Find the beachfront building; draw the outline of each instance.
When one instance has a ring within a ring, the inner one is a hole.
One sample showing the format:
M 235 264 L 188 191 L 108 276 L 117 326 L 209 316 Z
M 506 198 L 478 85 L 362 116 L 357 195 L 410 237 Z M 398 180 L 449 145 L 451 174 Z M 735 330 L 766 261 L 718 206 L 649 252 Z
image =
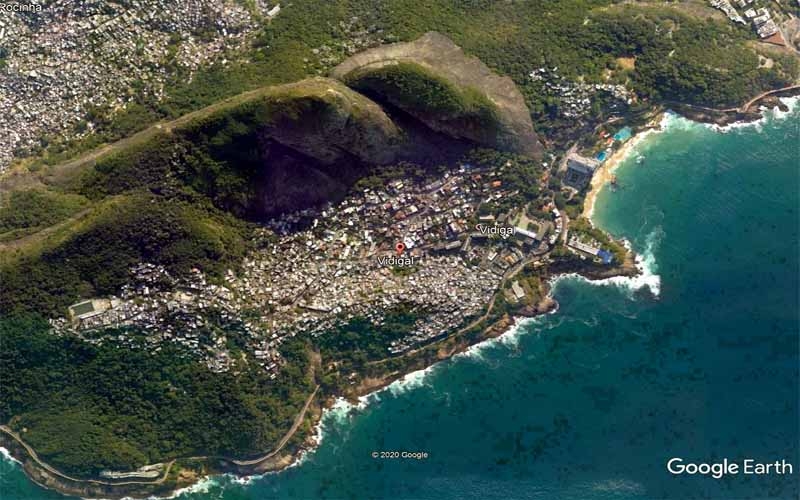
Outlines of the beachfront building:
M 584 188 L 590 181 L 594 173 L 601 163 L 597 160 L 584 157 L 573 152 L 567 159 L 567 168 L 564 180 L 566 184 L 580 190 Z

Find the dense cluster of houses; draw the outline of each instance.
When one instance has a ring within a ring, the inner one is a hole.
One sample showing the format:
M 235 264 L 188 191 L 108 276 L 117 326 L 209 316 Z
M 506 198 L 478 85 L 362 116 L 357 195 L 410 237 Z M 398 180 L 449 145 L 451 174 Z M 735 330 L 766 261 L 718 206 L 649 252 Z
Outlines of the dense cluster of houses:
M 742 18 L 736 10 L 731 4 L 728 0 L 710 0 L 710 4 L 714 7 L 724 12 L 728 18 L 732 21 L 745 25 L 746 21 Z
M 745 11 L 745 16 L 750 19 L 759 37 L 763 39 L 771 37 L 779 32 L 779 28 L 773 19 L 768 9 L 762 7 L 757 9 L 750 8 Z M 739 0 L 739 4 L 744 4 L 746 0 Z
M 559 111 L 565 117 L 577 118 L 585 116 L 591 111 L 592 97 L 599 92 L 607 93 L 617 100 L 629 104 L 634 103 L 635 95 L 623 85 L 608 83 L 594 83 L 574 82 L 559 74 L 558 67 L 539 67 L 529 73 L 529 77 L 533 81 L 542 83 L 546 92 L 559 100 Z
M 772 15 L 766 7 L 757 7 L 753 6 L 754 0 L 734 0 L 738 7 L 743 10 L 744 18 L 740 13 L 732 4 L 729 0 L 710 0 L 710 5 L 723 11 L 730 20 L 740 24 L 746 25 L 748 20 L 752 23 L 753 27 L 760 38 L 775 44 L 784 45 L 785 41 L 780 33 L 780 28 L 773 19 Z
M 366 19 L 354 15 L 350 19 L 341 21 L 335 25 L 331 26 L 334 36 L 328 43 L 322 44 L 311 50 L 317 61 L 303 61 L 309 63 L 317 62 L 319 66 L 317 70 L 318 74 L 325 74 L 334 66 L 342 62 L 346 57 L 378 45 L 400 41 L 397 37 L 386 32 L 376 23 L 368 23 Z
M 562 218 L 553 208 L 554 221 L 524 218 L 524 227 L 511 224 L 509 214 L 477 214 L 480 204 L 514 195 L 504 187 L 503 168 L 492 169 L 463 165 L 433 181 L 396 180 L 378 189 L 362 189 L 338 204 L 292 213 L 270 221 L 258 233 L 259 248 L 250 253 L 237 272 L 230 271 L 220 280 L 212 282 L 199 269 L 176 280 L 163 267 L 142 263 L 131 270 L 131 280 L 117 297 L 86 300 L 70 306 L 70 316 L 51 321 L 57 334 L 75 334 L 90 342 L 114 341 L 130 346 L 141 345 L 158 352 L 166 341 L 181 344 L 215 371 L 231 370 L 239 356 L 229 352 L 230 335 L 240 335 L 249 347 L 247 357 L 275 376 L 282 363 L 278 348 L 284 340 L 298 334 L 325 335 L 357 318 L 365 318 L 379 326 L 391 312 L 403 308 L 420 314 L 409 334 L 389 345 L 387 355 L 400 353 L 457 329 L 483 313 L 506 275 L 526 262 L 544 256 L 562 231 Z M 141 339 L 115 327 L 134 327 L 146 337 Z M 400 264 L 387 264 L 387 257 L 402 257 Z
M 46 2 L 35 12 L 5 13 L 0 19 L 0 171 L 4 170 L 14 158 L 31 152 L 43 145 L 45 138 L 77 138 L 92 132 L 93 126 L 89 112 L 95 109 L 123 109 L 134 97 L 135 91 L 157 99 L 162 95 L 164 83 L 173 69 L 184 68 L 191 72 L 200 66 L 224 58 L 227 51 L 241 47 L 260 23 L 258 18 L 278 11 L 259 0 L 255 1 L 251 10 L 238 1 L 185 0 L 178 2 L 159 0 L 135 0 L 118 3 L 95 0 L 79 0 L 67 2 Z

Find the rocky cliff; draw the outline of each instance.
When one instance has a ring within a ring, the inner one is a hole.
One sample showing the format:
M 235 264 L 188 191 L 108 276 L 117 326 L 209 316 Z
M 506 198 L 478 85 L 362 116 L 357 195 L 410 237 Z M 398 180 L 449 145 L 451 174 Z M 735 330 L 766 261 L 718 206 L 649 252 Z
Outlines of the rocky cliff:
M 176 182 L 208 196 L 216 206 L 240 217 L 258 219 L 338 199 L 355 182 L 372 169 L 402 161 L 411 161 L 425 166 L 450 163 L 476 144 L 538 157 L 542 150 L 521 95 L 511 79 L 496 75 L 477 59 L 466 55 L 447 38 L 431 32 L 415 42 L 382 46 L 348 59 L 333 72 L 338 79 L 317 77 L 282 85 L 266 87 L 237 96 L 167 123 L 159 124 L 132 137 L 72 161 L 66 171 L 87 173 L 69 187 L 94 200 L 143 188 L 155 193 L 174 193 L 180 190 Z
M 384 164 L 393 161 L 401 141 L 401 132 L 379 105 L 335 80 L 327 78 L 312 78 L 297 82 L 268 88 L 263 92 L 243 101 L 224 106 L 202 118 L 188 122 L 185 126 L 174 129 L 175 133 L 191 136 L 228 133 L 229 124 L 234 122 L 261 137 L 267 137 L 304 155 L 326 164 L 331 164 L 348 157 L 372 164 Z
M 332 76 L 345 82 L 350 86 L 375 98 L 407 112 L 433 129 L 455 137 L 469 139 L 482 145 L 536 157 L 541 155 L 542 147 L 534 131 L 529 112 L 521 94 L 511 78 L 498 76 L 477 58 L 468 56 L 448 38 L 435 32 L 431 32 L 412 42 L 386 45 L 365 51 L 350 57 L 333 70 Z

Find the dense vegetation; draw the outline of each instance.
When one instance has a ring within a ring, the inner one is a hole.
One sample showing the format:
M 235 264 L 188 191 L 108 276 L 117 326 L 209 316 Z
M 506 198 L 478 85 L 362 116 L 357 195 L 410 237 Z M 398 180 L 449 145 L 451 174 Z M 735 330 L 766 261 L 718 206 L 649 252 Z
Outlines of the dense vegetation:
M 87 205 L 87 200 L 78 195 L 55 193 L 56 192 L 34 189 L 20 191 L 14 191 L 10 193 L 4 206 L 0 206 L 0 234 L 10 231 L 27 230 L 50 226 L 67 218 Z
M 250 203 L 265 161 L 252 134 L 269 117 L 246 105 L 238 113 L 214 115 L 172 134 L 155 133 L 142 142 L 104 159 L 65 192 L 26 191 L 12 194 L 0 209 L 0 232 L 31 231 L 63 221 L 93 203 L 86 219 L 66 222 L 62 230 L 5 253 L 0 268 L 0 421 L 12 423 L 49 463 L 74 474 L 93 474 L 102 468 L 126 469 L 179 456 L 210 454 L 241 455 L 269 449 L 289 425 L 310 390 L 308 345 L 300 341 L 285 346 L 287 363 L 276 381 L 266 381 L 264 372 L 246 367 L 216 375 L 175 346 L 152 354 L 144 349 L 120 349 L 113 343 L 94 345 L 74 338 L 51 336 L 42 317 L 63 315 L 65 306 L 81 298 L 115 293 L 127 279 L 128 267 L 143 260 L 164 265 L 176 275 L 198 266 L 214 278 L 239 261 L 248 247 L 248 226 L 241 219 L 252 215 Z M 759 68 L 758 55 L 746 43 L 754 38 L 749 29 L 683 15 L 674 9 L 612 5 L 609 0 L 510 1 L 474 0 L 345 0 L 334 2 L 294 0 L 260 34 L 245 63 L 211 66 L 188 78 L 177 67 L 162 102 L 140 96 L 122 112 L 110 118 L 108 109 L 91 109 L 86 117 L 100 132 L 76 144 L 52 143 L 46 161 L 52 164 L 100 143 L 125 137 L 155 121 L 173 118 L 253 88 L 325 73 L 348 54 L 353 32 L 363 30 L 372 41 L 412 40 L 432 29 L 441 32 L 519 85 L 541 132 L 550 133 L 577 120 L 562 118 L 563 95 L 528 77 L 531 69 L 556 67 L 568 83 L 625 83 L 648 102 L 683 102 L 714 106 L 736 105 L 762 90 L 783 84 L 798 73 L 796 60 L 775 56 L 773 68 Z M 411 109 L 427 106 L 451 116 L 488 116 L 494 111 L 482 95 L 458 90 L 426 70 L 406 64 L 366 75 L 354 84 L 374 93 L 392 93 Z M 326 389 L 342 387 L 351 371 L 385 355 L 387 344 L 411 329 L 417 314 L 400 309 L 377 328 L 363 317 L 315 341 L 325 362 L 334 364 L 325 377 Z M 539 198 L 541 166 L 529 160 L 479 149 L 466 161 L 499 167 L 512 160 L 503 177 L 506 189 L 517 193 L 488 208 L 506 210 Z M 402 170 L 424 178 L 417 166 L 405 165 L 365 178 L 360 186 L 380 187 Z M 621 258 L 623 249 L 579 219 L 573 229 L 590 233 Z M 522 274 L 520 280 L 532 296 L 542 286 L 535 275 Z M 580 199 L 557 198 L 558 206 L 577 216 Z M 598 96 L 592 115 L 604 114 L 605 97 Z M 500 296 L 493 318 L 511 307 Z M 619 57 L 633 59 L 633 67 L 621 67 Z M 393 359 L 384 366 L 402 368 L 404 362 Z M 359 19 L 353 29 L 344 29 L 355 15 Z M 464 337 L 477 339 L 479 328 Z M 424 354 L 435 360 L 435 348 Z
M 304 114 L 331 116 L 324 95 L 317 98 L 316 87 L 299 91 L 294 87 L 276 97 L 245 99 L 188 120 L 170 131 L 151 130 L 96 160 L 94 166 L 61 186 L 67 192 L 45 191 L 15 193 L 0 211 L 0 222 L 10 229 L 49 225 L 92 201 L 87 214 L 59 229 L 55 234 L 41 233 L 4 254 L 0 264 L 0 309 L 3 313 L 36 312 L 49 315 L 62 313 L 65 306 L 82 297 L 114 294 L 128 278 L 128 269 L 140 261 L 159 263 L 178 276 L 196 266 L 214 277 L 240 260 L 247 246 L 248 225 L 241 220 L 260 216 L 258 202 L 262 202 L 263 177 L 272 168 L 278 149 L 264 150 L 264 127 L 277 123 L 284 133 Z M 310 120 L 313 124 L 300 123 L 297 127 L 319 127 L 319 121 Z M 336 170 L 340 181 L 345 177 L 345 169 Z
M 428 31 L 437 30 L 497 71 L 513 78 L 522 89 L 540 132 L 548 132 L 571 124 L 558 113 L 563 96 L 528 78 L 531 69 L 559 67 L 559 73 L 574 82 L 626 82 L 641 96 L 656 101 L 677 101 L 714 106 L 737 105 L 760 91 L 786 82 L 799 74 L 795 57 L 770 55 L 775 61 L 773 68 L 759 68 L 756 52 L 746 44 L 756 37 L 750 28 L 735 25 L 726 20 L 705 20 L 684 12 L 680 4 L 658 7 L 615 4 L 609 0 L 514 1 L 470 0 L 455 2 L 448 0 L 346 0 L 330 2 L 295 0 L 266 26 L 245 58 L 247 63 L 211 66 L 190 77 L 176 68 L 165 99 L 157 103 L 140 96 L 125 112 L 108 120 L 106 110 L 95 110 L 90 117 L 101 131 L 71 151 L 95 146 L 99 141 L 117 139 L 158 119 L 175 117 L 259 86 L 294 81 L 310 75 L 324 74 L 350 53 L 355 31 L 364 44 L 414 39 Z M 53 144 L 51 162 L 64 158 L 65 144 Z M 617 57 L 635 57 L 635 67 L 628 69 L 618 67 Z M 596 114 L 604 112 L 601 105 L 592 111 Z M 595 98 L 603 105 L 604 94 Z
M 469 87 L 460 88 L 434 72 L 418 64 L 409 62 L 402 62 L 373 69 L 368 68 L 354 71 L 345 78 L 345 82 L 350 86 L 364 93 L 386 101 L 412 114 L 436 117 L 437 121 L 456 121 L 490 126 L 495 119 L 497 111 L 492 102 L 479 90 Z
M 0 311 L 3 316 L 26 312 L 60 315 L 66 306 L 80 298 L 112 294 L 129 279 L 129 269 L 132 265 L 144 261 L 163 265 L 176 274 L 184 273 L 195 266 L 213 275 L 220 275 L 228 266 L 237 263 L 247 247 L 243 235 L 245 226 L 232 217 L 202 204 L 178 199 L 162 199 L 148 195 L 134 195 L 118 201 L 113 200 L 98 208 L 92 220 L 70 230 L 63 240 L 54 243 L 44 242 L 41 249 L 27 249 L 0 266 Z
M 380 324 L 376 325 L 367 318 L 359 317 L 338 328 L 319 337 L 315 342 L 319 347 L 324 360 L 341 362 L 345 361 L 356 367 L 367 361 L 381 359 L 387 356 L 387 349 L 392 341 L 404 337 L 414 329 L 415 323 L 421 316 L 421 312 L 412 310 L 408 307 L 399 307 L 389 313 Z
M 296 188 L 295 183 L 309 191 L 325 192 L 331 186 L 319 185 L 313 190 L 301 184 L 303 174 L 334 172 L 338 182 L 355 181 L 355 174 L 362 174 L 360 158 L 386 154 L 396 131 L 382 112 L 363 96 L 332 80 L 306 80 L 295 85 L 267 88 L 260 92 L 205 110 L 178 123 L 169 131 L 153 131 L 99 159 L 74 189 L 87 197 L 98 199 L 136 189 L 144 189 L 168 195 L 187 190 L 201 194 L 211 200 L 216 207 L 246 219 L 264 218 L 277 202 L 269 180 L 274 176 L 281 177 L 284 191 Z M 331 84 L 339 85 L 338 93 L 327 92 Z M 300 199 L 291 209 L 304 208 Z
M 121 349 L 112 341 L 93 345 L 72 337 L 56 337 L 49 333 L 47 322 L 30 316 L 0 320 L 0 420 L 7 422 L 13 417 L 12 424 L 46 461 L 60 469 L 77 475 L 91 475 L 104 469 L 125 470 L 178 457 L 203 455 L 244 456 L 269 450 L 286 432 L 313 388 L 306 345 L 299 341 L 284 344 L 283 353 L 287 363 L 278 379 L 271 381 L 260 367 L 242 366 L 235 372 L 214 373 L 176 346 L 167 346 L 158 352 L 150 352 L 142 347 Z M 116 333 L 131 336 L 135 333 L 121 331 Z
M 502 189 L 510 191 L 511 195 L 482 204 L 479 210 L 484 213 L 494 213 L 505 212 L 523 206 L 529 202 L 539 199 L 541 195 L 540 191 L 539 182 L 544 170 L 540 163 L 522 156 L 484 148 L 476 148 L 467 154 L 465 161 L 476 166 L 494 168 L 496 172 L 501 173 L 498 178 L 502 183 Z
M 744 41 L 753 36 L 748 29 L 721 22 L 697 20 L 668 9 L 645 9 L 625 8 L 601 13 L 594 16 L 585 36 L 591 47 L 602 50 L 612 57 L 632 56 L 636 58 L 635 68 L 630 74 L 632 87 L 642 95 L 661 101 L 673 101 L 712 106 L 738 105 L 765 89 L 774 88 L 786 83 L 791 75 L 797 75 L 796 60 L 780 58 L 776 67 L 759 69 L 759 61 L 756 52 L 745 46 Z
M 261 157 L 256 148 L 255 131 L 230 117 L 228 121 L 210 136 L 202 134 L 191 134 L 193 141 L 183 134 L 160 134 L 145 142 L 123 149 L 108 157 L 100 159 L 94 168 L 86 173 L 76 189 L 79 193 L 96 200 L 134 190 L 146 189 L 166 196 L 173 196 L 180 192 L 193 192 L 201 194 L 209 199 L 218 207 L 240 217 L 249 215 L 251 202 L 256 188 Z M 208 142 L 213 142 L 214 148 L 208 148 Z

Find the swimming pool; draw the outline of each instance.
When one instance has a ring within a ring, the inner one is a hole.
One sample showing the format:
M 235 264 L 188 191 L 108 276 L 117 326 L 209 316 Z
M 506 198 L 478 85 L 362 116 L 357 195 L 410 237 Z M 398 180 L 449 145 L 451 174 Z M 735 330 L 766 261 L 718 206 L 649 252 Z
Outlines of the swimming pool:
M 632 134 L 632 131 L 630 127 L 624 127 L 615 134 L 613 135 L 614 139 L 618 141 L 623 142 L 630 138 Z

